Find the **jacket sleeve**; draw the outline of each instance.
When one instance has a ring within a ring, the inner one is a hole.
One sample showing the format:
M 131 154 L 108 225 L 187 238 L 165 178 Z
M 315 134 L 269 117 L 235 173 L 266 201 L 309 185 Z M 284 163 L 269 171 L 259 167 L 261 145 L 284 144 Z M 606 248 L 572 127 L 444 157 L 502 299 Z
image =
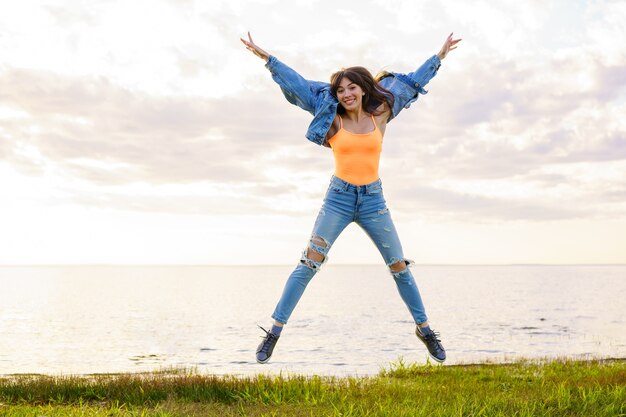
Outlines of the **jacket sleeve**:
M 416 70 L 407 74 L 389 72 L 379 81 L 380 85 L 390 91 L 394 96 L 394 103 L 390 120 L 397 116 L 403 109 L 409 108 L 411 104 L 417 100 L 420 94 L 426 94 L 429 92 L 423 88 L 436 75 L 438 70 L 441 65 L 441 62 L 437 54 L 428 59 Z
M 270 56 L 265 66 L 270 72 L 274 81 L 279 85 L 286 99 L 291 103 L 307 111 L 314 115 L 318 96 L 323 88 L 329 85 L 326 83 L 306 80 L 294 70 L 280 61 L 274 56 Z
M 441 65 L 441 61 L 437 55 L 433 55 L 433 56 L 424 62 L 416 71 L 406 74 L 406 75 L 414 84 L 417 88 L 425 91 L 423 88 L 436 74 Z M 420 93 L 424 94 L 421 90 Z

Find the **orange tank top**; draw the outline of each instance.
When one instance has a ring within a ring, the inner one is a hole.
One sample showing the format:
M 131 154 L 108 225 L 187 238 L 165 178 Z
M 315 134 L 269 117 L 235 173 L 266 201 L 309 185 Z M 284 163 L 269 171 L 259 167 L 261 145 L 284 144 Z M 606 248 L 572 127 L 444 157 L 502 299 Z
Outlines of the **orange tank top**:
M 368 133 L 360 134 L 350 132 L 343 128 L 343 122 L 340 116 L 340 128 L 328 141 L 329 144 L 333 151 L 335 162 L 335 176 L 345 181 L 355 185 L 365 185 L 373 182 L 379 179 L 378 169 L 382 147 L 383 136 L 375 121 L 373 115 L 374 130 Z

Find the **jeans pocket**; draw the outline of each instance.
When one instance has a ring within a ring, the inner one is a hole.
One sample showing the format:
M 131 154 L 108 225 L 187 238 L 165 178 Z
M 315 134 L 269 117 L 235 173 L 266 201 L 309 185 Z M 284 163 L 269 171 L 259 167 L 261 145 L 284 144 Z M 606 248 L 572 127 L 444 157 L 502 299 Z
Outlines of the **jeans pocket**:
M 327 192 L 343 193 L 345 190 L 345 186 L 342 184 L 334 180 L 331 180 Z
M 337 198 L 341 198 L 341 197 L 343 193 L 343 189 L 336 187 L 331 184 L 328 188 L 325 195 L 324 200 L 324 201 L 329 200 L 333 200 Z
M 369 195 L 374 195 L 376 196 L 382 194 L 382 187 L 379 185 L 375 185 L 368 188 L 366 194 Z

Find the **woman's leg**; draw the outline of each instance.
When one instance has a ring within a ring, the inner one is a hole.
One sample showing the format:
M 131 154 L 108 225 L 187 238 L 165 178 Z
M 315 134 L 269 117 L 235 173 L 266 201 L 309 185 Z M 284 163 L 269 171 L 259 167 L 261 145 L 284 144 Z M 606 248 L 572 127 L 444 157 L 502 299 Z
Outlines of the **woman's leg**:
M 404 257 L 400 241 L 383 196 L 381 187 L 372 186 L 367 189 L 362 199 L 363 202 L 356 221 L 366 232 L 376 245 L 390 270 L 402 299 L 408 308 L 416 324 L 416 335 L 426 346 L 431 357 L 438 362 L 444 362 L 446 358 L 446 353 L 436 332 L 430 329 L 421 296 L 414 279 L 408 267 L 411 262 Z
M 391 273 L 395 281 L 397 288 L 402 299 L 409 310 L 416 324 L 423 325 L 427 323 L 427 317 L 422 299 L 417 286 L 408 265 L 413 263 L 404 257 L 402 246 L 389 211 L 386 205 L 382 192 L 382 188 L 372 187 L 371 191 L 367 189 L 362 199 L 363 203 L 356 221 L 364 230 L 376 245 Z
M 355 196 L 343 187 L 336 181 L 332 181 L 318 215 L 309 241 L 298 264 L 287 280 L 281 297 L 272 315 L 276 325 L 280 326 L 286 324 L 311 279 L 326 261 L 328 252 L 336 239 L 349 223 L 353 222 Z
M 275 346 L 282 330 L 282 326 L 287 323 L 290 316 L 301 297 L 308 283 L 326 261 L 328 252 L 336 239 L 346 226 L 354 220 L 354 214 L 356 195 L 348 190 L 347 183 L 333 177 L 330 184 L 323 204 L 318 214 L 309 243 L 303 252 L 299 263 L 286 282 L 282 295 L 272 315 L 275 321 L 274 325 L 270 331 L 265 331 L 266 335 L 257 348 L 256 355 L 257 362 L 266 363 L 271 357 Z

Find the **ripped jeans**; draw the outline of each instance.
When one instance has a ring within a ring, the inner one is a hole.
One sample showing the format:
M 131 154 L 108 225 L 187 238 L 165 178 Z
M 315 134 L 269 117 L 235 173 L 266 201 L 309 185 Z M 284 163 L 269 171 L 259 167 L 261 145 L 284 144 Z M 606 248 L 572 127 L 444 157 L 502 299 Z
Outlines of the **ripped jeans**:
M 274 320 L 286 324 L 309 282 L 327 260 L 328 251 L 336 239 L 349 223 L 355 222 L 367 233 L 379 250 L 395 281 L 401 297 L 417 325 L 428 321 L 419 291 L 408 266 L 412 262 L 404 258 L 401 244 L 383 195 L 381 179 L 363 186 L 356 186 L 333 176 L 314 226 L 308 246 L 303 252 L 301 260 L 286 282 L 284 290 L 272 316 Z

